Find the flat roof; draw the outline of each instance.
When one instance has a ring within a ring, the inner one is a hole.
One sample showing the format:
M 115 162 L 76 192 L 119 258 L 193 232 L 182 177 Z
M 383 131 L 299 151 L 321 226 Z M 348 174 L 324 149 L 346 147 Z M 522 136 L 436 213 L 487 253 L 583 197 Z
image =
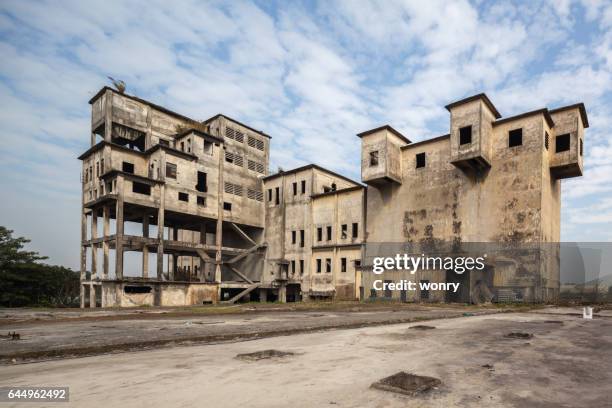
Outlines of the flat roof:
M 394 134 L 404 141 L 408 144 L 412 143 L 411 142 L 411 141 L 394 128 L 387 124 L 373 129 L 362 132 L 357 134 L 357 136 L 361 138 L 368 135 L 382 130 L 386 130 Z
M 401 147 L 402 150 L 406 150 L 413 147 L 418 147 L 418 146 L 433 142 L 450 138 L 450 134 L 446 134 L 444 135 L 443 135 L 420 141 L 404 146 Z
M 262 178 L 265 181 L 282 176 L 296 173 L 305 170 L 312 169 L 316 169 L 330 174 L 345 180 L 346 181 L 356 184 L 358 186 L 362 186 L 362 184 L 353 180 L 349 178 L 315 164 L 310 164 L 303 166 L 289 170 L 286 170 L 269 175 Z
M 588 128 L 589 124 L 585 106 L 584 103 L 580 102 L 582 103 L 578 103 L 549 110 L 550 113 L 552 114 L 567 110 L 575 109 L 579 109 L 580 114 L 583 125 L 584 128 Z
M 501 115 L 490 100 L 485 93 L 479 93 L 479 94 L 468 97 L 449 104 L 444 107 L 449 111 L 453 108 L 460 105 L 481 99 L 488 107 L 494 114 L 496 119 L 501 118 Z
M 207 123 L 219 117 L 223 117 L 233 122 L 250 130 L 270 139 L 271 139 L 271 136 L 261 131 L 255 129 L 243 123 L 228 116 L 224 114 L 219 113 L 208 119 L 207 119 L 201 123 Z
M 180 139 L 192 133 L 198 136 L 205 138 L 210 138 L 220 142 L 221 143 L 225 142 L 224 141 L 223 139 L 200 130 L 195 128 L 189 128 L 175 135 L 175 139 Z
M 501 125 L 501 124 L 528 117 L 530 116 L 543 114 L 550 128 L 554 127 L 554 122 L 547 108 L 540 109 L 512 116 L 497 120 L 497 121 L 493 122 L 493 126 Z

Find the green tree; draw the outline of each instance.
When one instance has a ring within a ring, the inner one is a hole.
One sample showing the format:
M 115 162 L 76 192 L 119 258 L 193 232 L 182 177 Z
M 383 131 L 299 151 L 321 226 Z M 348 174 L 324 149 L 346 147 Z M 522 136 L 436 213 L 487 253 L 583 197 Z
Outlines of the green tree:
M 0 305 L 9 307 L 24 306 L 73 306 L 77 304 L 79 293 L 79 274 L 66 267 L 42 264 L 37 262 L 48 258 L 33 252 L 24 250 L 24 245 L 30 241 L 24 237 L 13 238 L 12 231 L 0 225 Z

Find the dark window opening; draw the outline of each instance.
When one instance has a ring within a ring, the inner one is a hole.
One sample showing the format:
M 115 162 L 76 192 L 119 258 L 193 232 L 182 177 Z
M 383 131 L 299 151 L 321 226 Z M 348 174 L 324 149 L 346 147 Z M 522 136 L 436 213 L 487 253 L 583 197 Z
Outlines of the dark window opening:
M 299 260 L 300 274 L 301 275 L 305 274 L 304 273 L 304 260 Z
M 328 193 L 332 191 L 330 187 L 328 186 L 323 186 L 323 191 L 324 193 Z
M 185 145 L 183 141 L 181 141 L 180 146 L 180 150 L 183 151 L 184 151 Z
M 430 297 L 429 290 L 427 289 L 422 289 L 420 293 L 420 299 L 423 300 L 428 300 Z M 427 285 L 429 284 L 429 280 L 422 280 L 419 282 L 423 285 Z
M 294 274 L 296 273 L 296 264 L 295 260 L 291 260 L 291 273 Z
M 272 200 L 272 189 L 269 189 L 267 190 L 268 194 L 268 201 L 271 202 Z
M 126 161 L 122 162 L 122 171 L 126 173 L 134 174 L 134 165 L 133 163 L 125 162 Z
M 347 272 L 347 258 L 341 258 L 341 272 Z
M 361 266 L 361 260 L 358 259 L 354 261 L 355 267 L 357 269 L 359 269 Z
M 332 239 L 332 228 L 331 226 L 327 226 L 327 241 L 331 241 Z
M 300 230 L 300 247 L 304 247 L 305 245 L 305 234 L 304 230 Z
M 347 224 L 342 224 L 341 227 L 341 239 L 345 239 L 347 238 L 348 226 Z
M 232 204 L 227 202 L 224 202 L 223 205 L 223 209 L 226 211 L 232 211 Z
M 323 230 L 322 227 L 318 227 L 317 230 L 317 241 L 322 241 Z
M 556 137 L 555 142 L 556 146 L 555 147 L 556 154 L 557 153 L 570 150 L 570 135 L 569 133 L 567 134 L 563 134 Z
M 416 168 L 420 168 L 425 167 L 426 163 L 426 157 L 424 152 L 422 153 L 420 153 L 416 154 Z
M 125 286 L 124 289 L 124 293 L 138 294 L 147 293 L 151 293 L 152 289 L 150 286 Z
M 306 193 L 306 182 L 307 181 L 303 180 L 301 182 L 301 193 L 304 194 Z
M 111 139 L 113 143 L 117 144 L 130 149 L 131 150 L 143 152 L 145 149 L 145 142 L 146 136 L 144 132 L 117 123 L 113 123 L 111 133 Z
M 337 186 L 336 183 L 332 183 L 331 187 L 331 191 L 335 191 L 337 190 Z
M 326 271 L 327 273 L 331 273 L 332 271 L 332 262 L 331 258 L 327 258 L 326 261 Z
M 549 150 L 549 136 L 548 132 L 545 132 L 545 138 L 544 143 L 546 150 Z
M 293 194 L 294 196 L 297 195 L 297 182 L 293 182 L 292 185 L 293 190 Z
M 522 136 L 523 138 L 522 128 L 518 129 L 516 129 L 509 131 L 508 147 L 512 147 L 521 146 L 522 144 Z
M 151 186 L 147 184 L 136 182 L 132 182 L 132 191 L 135 193 L 146 195 L 150 195 L 151 193 Z
M 275 196 L 276 194 L 275 200 L 275 204 L 278 205 L 280 204 L 280 189 L 281 188 L 277 187 L 275 189 Z
M 352 226 L 352 236 L 353 238 L 357 238 L 358 236 L 358 223 L 353 223 Z
M 297 231 L 292 231 L 292 244 L 296 244 L 297 242 Z
M 392 293 L 391 289 L 387 289 L 389 288 L 389 284 L 393 281 L 389 280 L 384 280 L 385 285 L 384 296 L 386 298 L 392 298 Z
M 321 273 L 322 271 L 322 261 L 321 259 L 317 259 L 316 262 L 317 268 L 316 266 L 316 271 L 317 273 Z
M 172 163 L 166 163 L 166 177 L 169 178 L 176 179 L 177 177 L 177 165 Z
M 377 151 L 373 151 L 371 152 L 370 153 L 370 166 L 377 166 L 379 163 L 379 152 Z
M 459 139 L 459 143 L 460 145 L 471 144 L 472 142 L 472 126 L 467 126 L 459 129 L 459 134 L 460 138 Z
M 197 173 L 197 180 L 196 190 L 200 192 L 207 192 L 207 174 L 203 172 L 199 171 Z
M 204 207 L 206 207 L 206 198 L 201 196 L 197 196 L 197 205 Z
M 580 143 L 579 148 L 580 152 L 579 152 L 581 157 L 582 155 L 583 157 L 583 139 L 580 139 Z
M 169 146 L 169 141 L 162 139 L 160 139 L 159 142 L 160 145 L 165 146 Z
M 178 198 L 181 202 L 182 201 L 188 202 L 189 200 L 189 196 L 188 194 L 183 192 L 179 192 L 178 194 Z

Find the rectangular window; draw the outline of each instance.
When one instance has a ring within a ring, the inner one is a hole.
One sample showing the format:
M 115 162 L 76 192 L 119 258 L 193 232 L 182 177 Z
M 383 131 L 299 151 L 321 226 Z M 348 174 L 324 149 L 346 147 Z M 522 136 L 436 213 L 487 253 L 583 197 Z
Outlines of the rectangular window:
M 277 187 L 275 189 L 276 196 L 275 197 L 275 204 L 278 205 L 280 204 L 280 189 L 281 188 Z
M 317 259 L 316 262 L 316 271 L 317 273 L 321 273 L 322 271 L 322 261 L 321 259 Z
M 99 162 L 96 162 L 96 176 L 99 177 L 100 173 L 100 166 Z
M 268 202 L 272 202 L 272 189 L 269 189 L 267 190 L 268 194 Z
M 189 200 L 189 196 L 188 194 L 183 192 L 179 192 L 178 195 L 178 199 L 181 201 L 188 202 Z
M 341 239 L 345 239 L 347 238 L 348 226 L 347 224 L 342 224 L 341 227 Z
M 331 273 L 332 271 L 332 262 L 331 258 L 327 258 L 326 261 L 326 271 L 327 273 Z
M 305 245 L 305 234 L 304 230 L 300 230 L 300 247 L 304 247 Z
M 355 261 L 354 259 L 354 264 L 356 269 L 359 269 L 361 266 L 361 260 L 357 259 Z
M 323 228 L 322 227 L 318 227 L 317 230 L 317 240 L 318 242 L 322 241 L 323 232 Z
M 416 168 L 421 168 L 425 167 L 426 163 L 426 157 L 424 152 L 416 154 Z
M 546 150 L 549 150 L 549 136 L 548 132 L 545 132 L 545 138 L 544 143 Z
M 102 174 L 104 174 L 105 169 L 104 162 L 104 158 L 102 158 L 100 164 L 100 169 Z
M 203 146 L 204 153 L 208 155 L 212 155 L 213 153 L 213 143 L 205 140 Z
M 197 179 L 196 190 L 200 192 L 207 192 L 207 174 L 203 172 L 199 171 L 197 173 Z
M 126 161 L 122 162 L 122 171 L 126 173 L 134 174 L 134 165 L 133 163 L 125 162 Z M 90 171 L 91 173 L 91 170 Z
M 570 150 L 570 134 L 568 133 L 569 134 L 564 134 L 556 136 L 555 143 L 555 152 L 557 153 Z
M 377 151 L 373 151 L 371 152 L 370 153 L 370 166 L 377 166 L 379 163 L 379 152 Z
M 353 223 L 352 226 L 352 236 L 353 238 L 357 238 L 358 236 L 358 223 Z
M 291 273 L 294 274 L 296 273 L 296 264 L 295 260 L 291 260 Z
M 580 143 L 579 147 L 580 153 L 579 151 L 580 156 L 583 156 L 583 139 L 580 139 Z
M 332 228 L 331 226 L 327 226 L 327 241 L 331 241 L 332 239 Z
M 199 206 L 206 207 L 206 198 L 201 196 L 197 196 L 197 205 Z
M 132 190 L 134 193 L 146 195 L 150 195 L 151 193 L 151 186 L 147 184 L 136 182 L 132 182 Z
M 167 178 L 176 179 L 177 177 L 177 165 L 172 163 L 166 163 L 166 176 Z
M 299 261 L 299 265 L 300 269 L 299 271 L 300 275 L 303 275 L 304 273 L 304 260 L 302 259 L 300 260 Z
M 306 182 L 307 181 L 303 180 L 301 182 L 301 193 L 304 194 L 306 193 Z
M 472 126 L 467 126 L 459 129 L 459 143 L 460 145 L 471 144 L 472 142 Z
M 293 194 L 294 196 L 297 195 L 297 182 L 293 182 L 292 185 L 293 190 Z
M 226 211 L 232 211 L 232 204 L 228 202 L 224 202 L 223 205 L 223 209 Z
M 509 131 L 508 147 L 509 145 L 510 149 L 512 147 L 521 146 L 522 144 L 522 128 L 518 128 L 520 129 L 516 129 Z
M 292 244 L 294 244 L 294 246 L 297 242 L 297 231 L 292 231 Z
M 183 151 L 185 150 L 185 145 L 184 141 L 181 141 L 180 144 L 180 150 Z
M 341 258 L 341 272 L 347 272 L 347 258 Z

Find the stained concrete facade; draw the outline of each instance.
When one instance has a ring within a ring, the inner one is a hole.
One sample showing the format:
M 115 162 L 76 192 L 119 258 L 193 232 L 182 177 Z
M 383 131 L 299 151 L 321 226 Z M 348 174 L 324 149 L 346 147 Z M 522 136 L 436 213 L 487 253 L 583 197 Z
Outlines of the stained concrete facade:
M 371 289 L 374 279 L 443 282 L 460 280 L 465 291 L 450 299 L 448 292 L 395 292 L 387 295 L 394 298 L 404 297 L 408 300 L 454 301 L 473 302 L 475 287 L 484 282 L 493 300 L 528 301 L 550 301 L 555 299 L 559 290 L 559 269 L 558 246 L 560 233 L 561 179 L 582 175 L 584 129 L 589 126 L 583 104 L 551 110 L 543 109 L 503 119 L 485 94 L 481 94 L 447 105 L 450 115 L 450 134 L 413 143 L 388 126 L 359 134 L 362 141 L 362 180 L 367 183 L 367 243 L 372 246 L 376 243 L 408 243 L 415 255 L 426 253 L 445 255 L 450 249 L 460 248 L 468 243 L 482 252 L 490 251 L 485 272 L 467 273 L 460 277 L 443 270 L 420 270 L 413 275 L 404 271 L 389 271 L 380 276 L 367 272 L 376 251 L 364 263 L 364 286 Z
M 371 257 L 367 249 L 382 243 L 414 244 L 419 251 L 440 249 L 445 242 L 457 245 L 470 242 L 538 244 L 537 249 L 514 256 L 496 254 L 487 263 L 487 274 L 463 276 L 467 292 L 450 300 L 442 293 L 427 293 L 428 300 L 470 301 L 474 288 L 485 279 L 498 299 L 545 301 L 555 297 L 559 288 L 558 248 L 560 217 L 560 179 L 582 175 L 583 131 L 589 126 L 583 104 L 551 110 L 545 109 L 503 119 L 484 93 L 449 105 L 450 134 L 414 143 L 388 125 L 359 134 L 362 143 L 361 174 L 365 185 L 315 165 L 269 174 L 270 136 L 221 114 L 199 122 L 155 104 L 105 87 L 92 98 L 91 147 L 82 155 L 81 306 L 187 305 L 252 300 L 283 302 L 322 299 L 364 299 L 372 295 Z M 456 279 L 445 271 L 418 271 L 416 279 L 439 282 Z M 422 292 L 389 294 L 403 300 L 423 299 Z M 390 281 L 409 277 L 403 271 L 389 271 L 383 278 Z

